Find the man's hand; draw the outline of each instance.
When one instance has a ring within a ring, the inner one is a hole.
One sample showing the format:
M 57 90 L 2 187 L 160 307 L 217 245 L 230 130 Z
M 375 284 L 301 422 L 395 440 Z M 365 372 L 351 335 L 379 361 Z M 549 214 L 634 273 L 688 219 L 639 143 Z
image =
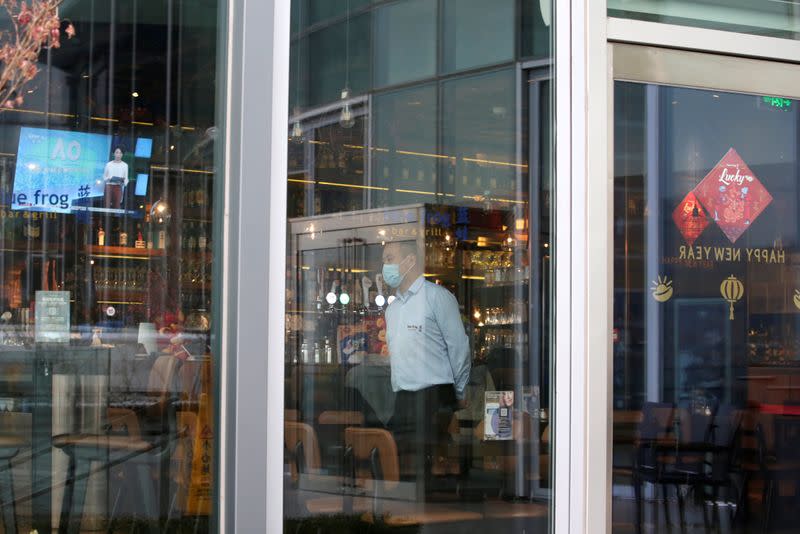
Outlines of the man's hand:
M 467 400 L 468 399 L 462 399 L 458 401 L 459 410 L 460 409 L 464 409 L 468 408 L 469 404 Z

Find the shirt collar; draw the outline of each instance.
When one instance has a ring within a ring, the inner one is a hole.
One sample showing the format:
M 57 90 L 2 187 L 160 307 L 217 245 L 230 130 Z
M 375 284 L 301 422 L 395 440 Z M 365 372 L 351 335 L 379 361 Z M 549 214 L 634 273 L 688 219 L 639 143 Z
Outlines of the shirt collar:
M 398 298 L 405 302 L 412 295 L 417 293 L 421 288 L 424 282 L 424 275 L 420 275 L 411 285 L 405 293 L 397 293 Z

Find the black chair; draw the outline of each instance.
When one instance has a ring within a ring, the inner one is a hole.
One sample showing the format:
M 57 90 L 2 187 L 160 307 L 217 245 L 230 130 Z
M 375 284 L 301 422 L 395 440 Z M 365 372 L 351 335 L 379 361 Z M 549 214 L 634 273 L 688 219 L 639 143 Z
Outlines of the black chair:
M 669 522 L 669 513 L 666 495 L 668 482 L 664 479 L 664 464 L 660 462 L 661 446 L 669 435 L 673 423 L 674 411 L 672 403 L 666 403 L 646 402 L 642 408 L 642 420 L 638 428 L 638 435 L 635 442 L 634 464 L 632 470 L 632 476 L 635 494 L 636 506 L 636 526 L 637 532 L 642 533 L 642 517 L 643 507 L 642 490 L 644 483 L 649 483 L 656 487 L 661 486 L 664 494 L 664 511 L 667 522 Z
M 767 447 L 764 425 L 760 423 L 756 426 L 756 437 L 758 445 L 758 461 L 761 478 L 764 484 L 762 496 L 763 514 L 762 532 L 768 532 L 776 489 L 781 482 L 794 482 L 796 501 L 800 496 L 800 452 L 797 447 L 797 438 L 800 434 L 800 421 L 797 417 L 785 416 L 779 416 L 774 419 L 775 442 L 774 453 L 770 453 Z
M 697 498 L 704 504 L 710 500 L 712 506 L 713 524 L 720 524 L 720 510 L 719 503 L 721 489 L 735 490 L 735 477 L 739 471 L 739 450 L 738 443 L 742 417 L 742 412 L 725 403 L 715 413 L 702 442 L 695 442 L 690 447 L 702 453 L 704 457 L 701 468 L 687 477 L 687 482 L 693 490 Z M 704 524 L 708 530 L 710 523 L 704 506 L 703 511 Z M 734 521 L 739 506 L 732 508 L 731 521 Z M 741 487 L 738 494 L 734 495 L 736 502 L 741 502 Z M 706 490 L 711 489 L 710 495 Z

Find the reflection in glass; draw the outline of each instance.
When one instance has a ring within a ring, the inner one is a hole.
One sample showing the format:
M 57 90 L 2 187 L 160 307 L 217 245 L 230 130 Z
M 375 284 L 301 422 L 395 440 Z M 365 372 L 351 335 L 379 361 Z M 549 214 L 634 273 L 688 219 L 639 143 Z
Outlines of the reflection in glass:
M 0 497 L 4 532 L 192 530 L 207 533 L 214 508 L 216 426 L 212 410 L 216 393 L 213 369 L 212 260 L 216 234 L 215 85 L 217 70 L 217 2 L 169 3 L 131 2 L 63 2 L 60 8 L 62 36 L 70 23 L 77 35 L 36 58 L 37 73 L 14 108 L 0 112 L 0 369 Z
M 308 96 L 308 105 L 318 105 L 339 99 L 343 88 L 348 87 L 352 94 L 359 94 L 370 87 L 370 14 L 354 16 L 351 14 L 336 24 L 316 31 L 308 35 L 307 46 L 303 46 L 300 51 L 308 56 L 307 92 Z
M 698 530 L 712 524 L 722 532 L 749 531 L 788 532 L 795 529 L 793 511 L 800 479 L 796 443 L 799 425 L 796 392 L 798 377 L 797 271 L 793 260 L 798 242 L 797 138 L 798 122 L 797 101 L 775 97 L 618 82 L 615 87 L 614 453 L 614 528 L 666 528 L 669 522 Z
M 386 187 L 387 191 L 375 191 L 376 205 L 393 206 L 416 202 L 423 198 L 439 193 L 439 159 L 437 155 L 438 129 L 437 110 L 437 87 L 430 84 L 394 92 L 377 95 L 373 98 L 374 114 L 373 140 L 377 150 L 372 151 L 372 170 L 376 185 Z
M 391 4 L 375 11 L 374 82 L 376 88 L 435 75 L 436 60 L 437 2 L 432 0 L 411 0 L 397 4 Z
M 479 13 L 473 3 L 438 3 L 459 14 L 437 25 L 437 2 L 415 0 L 376 4 L 372 14 L 375 47 L 371 75 L 375 85 L 405 84 L 399 88 L 352 93 L 356 122 L 350 129 L 341 126 L 339 104 L 316 106 L 295 114 L 286 132 L 300 119 L 304 136 L 289 141 L 287 288 L 285 354 L 285 530 L 291 531 L 405 527 L 430 533 L 493 527 L 546 533 L 551 493 L 550 362 L 553 353 L 552 200 L 552 136 L 551 77 L 548 69 L 523 73 L 524 84 L 510 67 L 437 78 L 434 66 L 445 41 L 434 41 L 438 27 L 462 28 L 447 38 L 460 52 L 458 68 L 513 59 L 514 3 L 504 2 L 479 16 L 501 40 L 477 52 L 468 29 L 474 26 L 463 15 Z M 342 62 L 341 52 L 309 49 L 311 63 Z
M 515 5 L 514 0 L 496 0 L 492 2 L 491 9 L 487 9 L 485 3 L 480 0 L 444 0 L 442 13 L 443 23 L 442 49 L 443 71 L 450 72 L 512 60 L 515 53 L 514 33 Z
M 519 165 L 515 164 L 516 134 L 515 76 L 513 70 L 503 70 L 481 75 L 454 79 L 443 84 L 443 146 L 446 153 L 456 156 L 453 162 L 445 168 L 446 176 L 444 186 L 445 192 L 453 194 L 462 202 L 466 200 L 489 205 L 514 199 Z

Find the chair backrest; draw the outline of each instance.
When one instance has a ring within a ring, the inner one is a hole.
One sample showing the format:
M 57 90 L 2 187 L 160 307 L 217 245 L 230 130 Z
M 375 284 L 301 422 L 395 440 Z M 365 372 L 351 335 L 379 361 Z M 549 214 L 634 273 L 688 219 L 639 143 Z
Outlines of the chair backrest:
M 293 421 L 285 421 L 284 426 L 284 443 L 287 450 L 294 460 L 292 464 L 292 474 L 294 479 L 300 474 L 315 471 L 320 469 L 321 464 L 319 443 L 314 429 L 309 425 L 304 423 Z
M 669 433 L 674 421 L 674 409 L 672 404 L 668 403 L 645 402 L 642 408 L 642 419 L 638 427 L 637 453 L 635 463 L 635 469 L 646 471 L 658 468 L 658 456 L 654 446 L 658 440 L 666 437 Z
M 775 418 L 774 423 L 775 440 L 774 441 L 775 454 L 778 460 L 782 462 L 797 462 L 800 458 L 800 448 L 797 446 L 800 441 L 800 422 L 797 416 L 781 416 Z
M 366 486 L 375 480 L 383 480 L 386 491 L 394 488 L 399 481 L 399 462 L 397 446 L 392 434 L 386 430 L 375 428 L 369 428 L 347 427 L 345 431 L 345 445 L 352 453 L 355 469 L 356 485 Z
M 720 446 L 728 446 L 732 447 L 742 424 L 743 415 L 742 411 L 729 404 L 722 404 L 719 408 L 714 418 L 713 427 L 713 444 Z
M 639 426 L 639 440 L 655 440 L 661 438 L 669 432 L 673 422 L 674 410 L 673 405 L 669 403 L 645 402 L 642 408 L 642 420 Z
M 159 392 L 163 398 L 167 397 L 173 387 L 178 366 L 179 359 L 172 355 L 162 355 L 157 358 L 154 363 L 149 376 L 148 389 L 151 392 Z

